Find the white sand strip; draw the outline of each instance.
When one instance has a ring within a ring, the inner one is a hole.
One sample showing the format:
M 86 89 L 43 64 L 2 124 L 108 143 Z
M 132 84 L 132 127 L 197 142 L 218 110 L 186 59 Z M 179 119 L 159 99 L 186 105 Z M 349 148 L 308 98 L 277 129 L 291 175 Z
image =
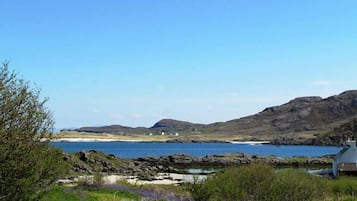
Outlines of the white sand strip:
M 265 144 L 270 144 L 270 141 L 229 141 L 229 143 L 236 144 L 246 144 L 250 145 Z
M 195 181 L 193 180 L 203 181 L 207 179 L 207 175 L 193 175 L 187 174 L 165 173 L 158 173 L 158 175 L 155 179 L 151 181 L 143 180 L 138 179 L 136 176 L 111 175 L 103 176 L 102 180 L 104 184 L 116 184 L 117 182 L 124 181 L 128 182 L 129 184 L 136 185 L 177 185 L 183 183 L 191 183 Z M 79 176 L 76 178 L 72 180 L 58 180 L 57 183 L 68 184 L 75 182 L 80 182 L 93 183 L 94 181 L 94 177 L 93 175 L 89 175 L 87 176 Z
M 55 142 L 146 142 L 143 140 L 127 140 L 123 139 L 105 138 L 56 138 L 58 139 L 53 139 L 50 141 Z

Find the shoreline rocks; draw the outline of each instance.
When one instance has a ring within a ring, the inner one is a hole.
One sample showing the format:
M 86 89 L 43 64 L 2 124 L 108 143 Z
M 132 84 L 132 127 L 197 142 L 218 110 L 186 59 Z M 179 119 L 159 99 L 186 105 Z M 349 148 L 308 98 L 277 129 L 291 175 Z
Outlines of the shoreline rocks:
M 176 173 L 183 174 L 187 173 L 187 169 L 194 168 L 200 168 L 215 167 L 219 168 L 231 166 L 243 165 L 251 163 L 267 163 L 277 167 L 311 167 L 332 166 L 332 156 L 316 157 L 311 158 L 303 157 L 299 157 L 283 158 L 275 156 L 268 156 L 250 155 L 243 153 L 233 153 L 217 155 L 209 155 L 202 157 L 197 157 L 186 154 L 177 154 L 162 156 L 158 156 L 142 157 L 134 159 L 125 159 L 119 158 L 113 155 L 109 155 L 93 150 L 89 151 L 83 151 L 71 154 L 65 153 L 63 159 L 71 165 L 70 175 L 93 175 L 98 173 L 106 175 L 119 174 L 117 175 L 135 176 L 142 180 L 154 180 L 158 173 Z
M 275 156 L 268 156 L 250 155 L 243 153 L 228 153 L 230 154 L 214 155 L 209 155 L 202 157 L 196 157 L 186 154 L 176 154 L 164 156 L 150 157 L 141 157 L 134 160 L 147 163 L 151 165 L 181 166 L 227 166 L 242 165 L 252 163 L 267 163 L 276 166 L 308 166 L 319 165 L 324 166 L 332 164 L 332 158 L 327 156 L 323 157 L 314 157 L 310 158 L 306 157 L 299 157 L 283 158 Z

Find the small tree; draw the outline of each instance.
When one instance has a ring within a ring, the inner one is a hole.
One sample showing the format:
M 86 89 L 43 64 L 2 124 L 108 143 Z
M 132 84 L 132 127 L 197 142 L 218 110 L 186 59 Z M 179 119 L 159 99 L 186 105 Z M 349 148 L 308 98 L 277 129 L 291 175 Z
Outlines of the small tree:
M 40 91 L 31 89 L 28 83 L 23 80 L 18 78 L 14 72 L 9 71 L 7 61 L 0 66 L 0 200 L 29 200 L 34 199 L 39 192 L 54 182 L 58 175 L 62 172 L 63 168 L 62 152 L 51 147 L 48 140 L 42 139 L 50 139 L 54 123 L 51 112 L 45 106 L 47 99 L 41 100 L 40 95 Z

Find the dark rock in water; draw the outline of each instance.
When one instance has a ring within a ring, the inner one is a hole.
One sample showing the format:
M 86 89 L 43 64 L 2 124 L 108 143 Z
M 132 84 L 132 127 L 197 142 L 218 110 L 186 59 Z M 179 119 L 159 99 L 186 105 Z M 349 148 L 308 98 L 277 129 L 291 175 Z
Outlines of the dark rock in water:
M 168 156 L 168 160 L 170 163 L 177 164 L 191 164 L 193 162 L 194 158 L 192 156 L 185 154 L 173 154 L 175 155 L 170 155 Z

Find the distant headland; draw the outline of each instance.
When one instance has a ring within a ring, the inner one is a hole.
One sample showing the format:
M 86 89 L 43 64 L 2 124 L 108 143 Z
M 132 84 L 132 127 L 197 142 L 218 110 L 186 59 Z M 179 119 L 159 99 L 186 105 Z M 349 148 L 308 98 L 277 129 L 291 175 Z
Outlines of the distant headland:
M 343 93 L 325 98 L 314 96 L 296 98 L 284 104 L 277 106 L 269 107 L 256 114 L 224 122 L 220 122 L 209 124 L 201 124 L 175 120 L 171 119 L 162 119 L 149 128 L 143 127 L 139 127 L 133 128 L 120 125 L 114 125 L 98 127 L 83 127 L 76 129 L 72 129 L 62 130 L 58 135 L 59 138 L 91 138 L 88 140 L 101 139 L 105 140 L 134 141 L 154 141 L 167 142 L 165 141 L 188 142 L 237 141 L 268 141 L 274 144 L 300 144 L 323 145 L 341 145 L 346 139 L 356 137 L 357 125 L 357 90 L 343 91 Z

